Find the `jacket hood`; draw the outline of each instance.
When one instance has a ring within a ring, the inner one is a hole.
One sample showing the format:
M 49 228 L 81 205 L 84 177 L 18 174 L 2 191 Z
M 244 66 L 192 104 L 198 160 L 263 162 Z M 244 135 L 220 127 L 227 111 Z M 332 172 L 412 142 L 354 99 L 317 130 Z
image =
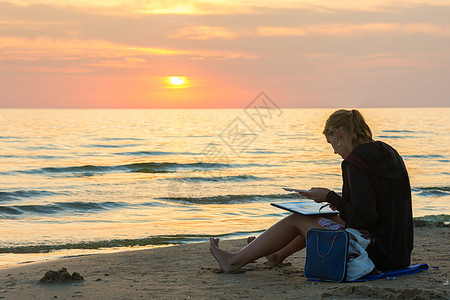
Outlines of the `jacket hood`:
M 381 177 L 392 179 L 399 179 L 405 175 L 407 171 L 402 158 L 401 157 L 394 148 L 383 142 L 379 141 L 375 141 L 359 145 L 353 149 L 349 156 L 343 160 L 358 167 Z

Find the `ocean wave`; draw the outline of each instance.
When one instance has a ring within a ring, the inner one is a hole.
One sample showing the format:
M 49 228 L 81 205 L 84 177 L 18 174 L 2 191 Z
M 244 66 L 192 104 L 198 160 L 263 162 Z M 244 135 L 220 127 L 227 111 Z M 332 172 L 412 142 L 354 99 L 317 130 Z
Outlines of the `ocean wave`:
M 171 173 L 176 171 L 161 170 L 157 170 L 148 168 L 141 168 L 143 169 L 139 169 L 131 171 L 129 172 L 136 173 Z
M 123 152 L 113 153 L 116 155 L 136 156 L 149 156 L 168 155 L 172 155 L 179 154 L 177 155 L 192 154 L 190 153 L 182 153 L 172 152 L 154 151 L 133 151 L 131 152 Z
M 122 145 L 118 145 L 102 144 L 91 144 L 93 145 L 88 145 L 85 147 L 92 148 L 121 148 L 124 146 Z M 135 145 L 126 145 L 129 146 L 137 146 Z
M 415 133 L 415 131 L 407 130 L 383 130 L 380 132 L 391 133 Z
M 445 214 L 442 214 L 438 215 L 429 215 L 421 217 L 418 217 L 414 218 L 414 226 L 419 227 L 450 227 L 450 215 Z
M 207 169 L 211 169 L 229 167 L 229 164 L 199 162 L 193 163 L 182 163 L 160 162 L 145 162 L 141 163 L 137 163 L 111 166 L 85 165 L 81 166 L 59 167 L 48 167 L 37 169 L 22 171 L 14 171 L 27 174 L 63 174 L 68 173 L 72 174 L 81 173 L 91 176 L 95 174 L 100 174 L 112 172 L 116 172 L 159 173 L 176 172 L 177 169 Z
M 0 155 L 0 157 L 7 158 L 17 158 L 36 159 L 45 159 L 49 160 L 56 159 L 63 159 L 68 157 L 63 156 L 45 155 Z
M 412 188 L 412 191 L 417 193 L 418 195 L 425 196 L 445 196 L 450 195 L 450 187 L 448 186 L 442 186 L 440 187 L 416 187 Z
M 431 154 L 427 155 L 403 155 L 404 158 L 445 158 L 445 156 L 434 154 Z
M 377 138 L 380 139 L 395 139 L 412 138 L 418 138 L 418 136 L 408 135 L 378 135 Z
M 188 204 L 233 204 L 240 203 L 263 202 L 268 202 L 276 200 L 285 199 L 283 200 L 292 199 L 299 199 L 304 197 L 296 193 L 290 193 L 288 194 L 281 194 L 259 195 L 251 195 L 247 194 L 233 195 L 223 195 L 207 197 L 169 197 L 155 198 L 159 200 L 172 201 Z
M 227 238 L 241 238 L 260 234 L 264 230 L 250 231 L 235 232 L 215 235 L 209 234 L 187 234 L 165 235 L 131 239 L 122 239 L 104 240 L 59 244 L 20 245 L 14 246 L 0 247 L 0 253 L 15 253 L 19 254 L 42 253 L 47 253 L 59 250 L 78 249 L 94 249 L 128 247 L 138 247 L 158 245 L 171 245 L 184 244 L 198 242 L 208 242 L 210 237 Z M 414 226 L 419 227 L 450 227 L 450 215 L 442 214 L 440 215 L 431 215 L 414 218 Z
M 246 153 L 259 154 L 275 154 L 286 153 L 281 151 L 274 152 L 276 151 L 262 150 L 254 149 L 252 150 L 246 151 Z
M 267 180 L 267 178 L 259 177 L 251 175 L 236 175 L 232 176 L 208 176 L 186 177 L 182 177 L 172 178 L 168 180 L 175 180 L 181 182 L 229 182 L 229 181 L 233 182 L 254 181 Z
M 210 237 L 229 238 L 234 238 L 255 235 L 262 232 L 260 231 L 250 231 L 248 232 L 238 232 L 216 235 L 170 235 L 131 239 L 120 239 L 96 241 L 49 245 L 40 245 L 20 246 L 4 247 L 0 248 L 0 253 L 46 253 L 58 250 L 77 249 L 96 249 L 105 248 L 128 247 L 160 245 L 166 245 L 183 244 L 197 242 L 204 242 L 208 241 Z
M 101 138 L 97 140 L 106 141 L 130 141 L 128 140 L 133 141 L 141 141 L 145 139 L 139 138 L 119 138 L 109 137 L 107 138 Z
M 63 150 L 63 148 L 61 146 L 52 144 L 48 144 L 44 146 L 29 146 L 24 148 L 24 150 L 31 150 L 35 151 L 46 150 Z
M 67 195 L 67 193 L 54 192 L 42 190 L 16 190 L 18 191 L 5 192 L 1 192 L 0 190 L 0 201 L 9 201 L 18 199 L 23 198 L 32 198 L 45 196 L 62 195 Z
M 57 203 L 44 205 L 20 205 L 4 206 L 0 206 L 0 215 L 21 215 L 26 213 L 29 214 L 35 214 L 44 215 L 61 213 L 65 212 L 66 213 L 82 213 L 105 210 L 123 207 L 127 205 L 125 203 L 117 202 L 61 202 Z
M 24 137 L 9 136 L 0 136 L 0 139 L 24 139 Z

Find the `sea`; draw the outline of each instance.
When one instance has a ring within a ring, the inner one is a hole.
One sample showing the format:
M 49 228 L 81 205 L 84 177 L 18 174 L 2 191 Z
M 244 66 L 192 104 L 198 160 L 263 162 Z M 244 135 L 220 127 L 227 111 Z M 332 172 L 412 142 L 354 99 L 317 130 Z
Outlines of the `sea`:
M 284 191 L 283 187 L 306 189 L 313 187 L 327 187 L 340 193 L 342 184 L 340 164 L 342 160 L 326 141 L 322 133 L 325 120 L 336 109 L 288 109 L 267 105 L 250 105 L 241 109 L 40 109 L 0 109 L 0 269 L 52 259 L 206 241 L 212 236 L 228 239 L 256 235 L 290 213 L 269 205 L 277 202 L 308 201 L 297 194 Z M 391 145 L 402 155 L 409 173 L 412 189 L 414 217 L 434 221 L 439 220 L 448 224 L 450 216 L 450 108 L 360 108 L 375 137 Z

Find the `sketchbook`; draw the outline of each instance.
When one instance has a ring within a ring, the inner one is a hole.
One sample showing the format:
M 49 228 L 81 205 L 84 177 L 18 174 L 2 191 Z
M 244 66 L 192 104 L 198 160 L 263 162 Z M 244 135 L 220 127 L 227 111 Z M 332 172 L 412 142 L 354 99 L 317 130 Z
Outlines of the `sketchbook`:
M 274 206 L 291 212 L 296 213 L 303 215 L 314 215 L 319 216 L 332 215 L 336 215 L 340 212 L 331 210 L 328 206 L 324 207 L 319 212 L 319 210 L 323 205 L 323 203 L 317 203 L 311 200 L 306 200 L 302 201 L 291 202 L 279 203 L 270 203 Z

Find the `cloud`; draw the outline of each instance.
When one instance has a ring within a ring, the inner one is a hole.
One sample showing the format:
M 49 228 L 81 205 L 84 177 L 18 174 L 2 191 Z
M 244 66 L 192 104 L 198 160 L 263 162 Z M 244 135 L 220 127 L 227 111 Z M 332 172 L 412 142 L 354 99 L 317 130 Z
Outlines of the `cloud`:
M 236 0 L 227 1 L 223 0 L 207 1 L 209 0 L 154 0 L 150 1 L 142 0 L 110 0 L 106 1 L 102 0 L 10 0 L 9 2 L 23 7 L 35 5 L 45 5 L 63 8 L 69 8 L 72 10 L 91 10 L 95 8 L 97 14 L 110 15 L 134 15 L 138 14 L 143 15 L 154 14 L 207 15 L 212 14 L 219 15 L 241 13 L 251 13 L 254 6 L 242 1 Z
M 421 54 L 410 54 L 408 55 L 396 53 L 379 52 L 355 57 L 350 55 L 335 55 L 323 56 L 320 61 L 316 59 L 317 68 L 328 71 L 361 72 L 371 72 L 375 71 L 382 72 L 386 74 L 391 73 L 400 73 L 409 70 L 412 72 L 419 72 L 419 70 L 431 69 L 436 67 L 435 63 L 427 55 Z
M 218 38 L 225 39 L 229 39 L 238 38 L 239 34 L 225 27 L 211 26 L 194 26 L 190 27 L 185 27 L 180 29 L 174 34 L 169 35 L 169 38 L 175 38 L 173 39 L 182 38 L 196 40 L 209 40 Z
M 227 40 L 249 37 L 295 37 L 318 36 L 355 37 L 361 37 L 369 35 L 386 34 L 411 35 L 415 34 L 439 36 L 450 36 L 450 24 L 412 23 L 413 24 L 397 23 L 368 23 L 362 24 L 340 23 L 332 23 L 330 24 L 321 24 L 296 27 L 274 26 L 266 26 L 253 28 L 245 30 L 235 30 L 231 28 L 215 26 L 193 26 L 180 28 L 173 34 L 169 34 L 168 38 L 175 39 L 204 40 L 224 39 Z
M 341 23 L 339 24 L 321 24 L 312 26 L 292 27 L 259 27 L 257 30 L 257 34 L 264 37 L 287 36 L 306 36 L 321 35 L 328 36 L 351 37 L 355 37 L 364 36 L 370 34 L 397 33 L 395 34 L 427 34 L 443 36 L 450 36 L 450 25 L 446 24 L 440 25 L 425 23 L 407 24 L 389 23 L 350 24 Z
M 61 73 L 83 73 L 92 72 L 96 67 L 123 68 L 131 69 L 136 68 L 144 68 L 148 67 L 147 62 L 152 60 L 153 57 L 180 57 L 194 60 L 205 59 L 220 60 L 241 58 L 250 59 L 256 58 L 257 56 L 245 53 L 228 51 L 190 50 L 163 48 L 142 47 L 116 43 L 100 40 L 56 39 L 46 37 L 31 39 L 8 37 L 0 37 L 0 61 L 3 61 L 3 65 L 0 69 L 6 71 L 15 72 L 19 71 L 53 73 L 57 73 L 59 69 Z M 17 63 L 21 61 L 27 63 L 34 62 L 37 64 L 33 66 Z M 60 62 L 60 68 L 47 66 Z
M 23 6 L 40 4 L 64 7 L 69 7 L 83 9 L 90 9 L 95 8 L 99 14 L 175 14 L 208 15 L 247 14 L 257 14 L 264 10 L 293 9 L 305 9 L 318 11 L 326 13 L 332 13 L 338 11 L 390 11 L 393 7 L 406 8 L 415 7 L 423 5 L 432 6 L 439 6 L 448 5 L 448 0 L 398 0 L 394 1 L 390 0 L 366 1 L 356 0 L 337 1 L 333 0 L 324 0 L 319 2 L 315 0 L 285 0 L 281 1 L 273 0 L 268 0 L 256 2 L 241 0 L 154 0 L 150 1 L 144 0 L 110 0 L 106 1 L 102 0 L 9 0 L 9 2 Z

